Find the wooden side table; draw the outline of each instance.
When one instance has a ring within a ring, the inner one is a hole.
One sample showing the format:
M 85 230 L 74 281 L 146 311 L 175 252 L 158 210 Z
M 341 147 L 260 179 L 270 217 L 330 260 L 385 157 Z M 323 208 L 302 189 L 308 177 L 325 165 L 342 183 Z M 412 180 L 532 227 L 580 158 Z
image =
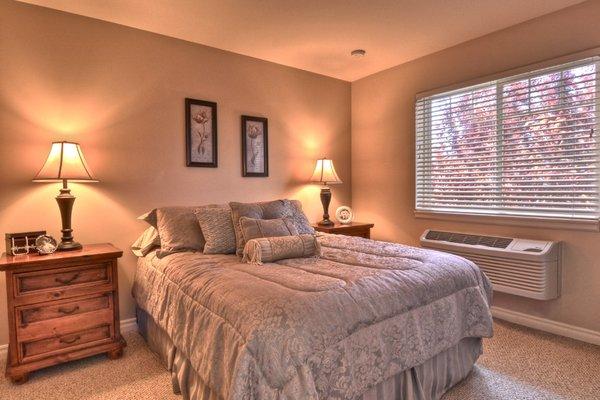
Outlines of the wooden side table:
M 18 384 L 26 382 L 31 371 L 65 362 L 103 353 L 112 359 L 120 357 L 126 344 L 120 333 L 117 259 L 122 256 L 122 251 L 110 244 L 85 245 L 81 250 L 62 252 L 41 256 L 33 254 L 18 256 L 0 256 L 0 271 L 5 271 L 8 302 L 9 345 L 6 370 L 6 376 Z
M 314 223 L 313 227 L 316 231 L 334 234 L 340 234 L 350 236 L 356 236 L 365 238 L 370 239 L 370 231 L 375 225 L 371 223 L 367 223 L 353 222 L 349 224 L 340 224 L 336 222 L 333 226 L 321 226 Z

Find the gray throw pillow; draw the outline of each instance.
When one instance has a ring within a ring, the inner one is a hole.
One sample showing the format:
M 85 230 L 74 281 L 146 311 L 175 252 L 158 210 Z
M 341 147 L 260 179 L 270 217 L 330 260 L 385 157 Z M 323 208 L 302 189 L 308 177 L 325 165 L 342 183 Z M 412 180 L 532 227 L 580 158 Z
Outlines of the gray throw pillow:
M 291 215 L 291 208 L 288 200 L 275 200 L 275 201 L 252 203 L 229 202 L 232 214 L 232 221 L 236 238 L 236 253 L 241 256 L 242 255 L 245 242 L 242 233 L 239 221 L 241 217 L 245 217 L 257 219 L 269 219 L 282 218 Z
M 302 203 L 298 200 L 288 200 L 291 208 L 291 213 L 290 217 L 294 220 L 294 223 L 300 235 L 301 234 L 310 234 L 314 235 L 315 231 L 302 209 Z
M 236 253 L 241 256 L 243 251 L 244 243 L 239 223 L 239 219 L 243 216 L 258 219 L 271 219 L 288 217 L 292 218 L 299 234 L 314 234 L 315 232 L 302 210 L 301 203 L 297 200 L 291 200 L 284 199 L 266 202 L 250 203 L 229 202 L 232 213 L 232 218 L 236 240 Z
M 239 221 L 242 233 L 244 244 L 248 241 L 256 238 L 267 237 L 274 237 L 298 235 L 298 232 L 291 218 L 289 217 L 274 219 L 257 219 L 245 217 L 241 217 Z
M 195 212 L 197 219 L 206 242 L 203 250 L 204 254 L 231 254 L 236 252 L 236 238 L 232 221 L 231 210 L 227 204 L 215 206 L 203 206 L 198 208 Z
M 156 209 L 156 216 L 158 231 L 161 243 L 161 249 L 157 252 L 157 256 L 161 258 L 169 254 L 185 251 L 202 251 L 204 246 L 205 242 L 201 229 L 196 216 L 194 212 L 198 207 L 164 207 Z
M 247 242 L 244 248 L 242 261 L 248 263 L 261 264 L 267 262 L 272 262 L 284 259 L 315 257 L 320 255 L 320 249 L 315 235 L 303 234 L 305 235 L 259 238 L 253 239 Z

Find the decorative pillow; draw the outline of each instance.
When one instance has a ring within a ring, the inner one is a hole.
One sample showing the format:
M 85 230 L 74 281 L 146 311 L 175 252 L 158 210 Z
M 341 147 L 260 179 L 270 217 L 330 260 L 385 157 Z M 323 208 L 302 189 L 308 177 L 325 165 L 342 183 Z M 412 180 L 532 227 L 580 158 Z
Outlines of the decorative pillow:
M 292 236 L 270 237 L 252 239 L 247 242 L 244 248 L 242 261 L 247 263 L 262 264 L 266 262 L 272 262 L 283 259 L 315 257 L 320 255 L 320 247 L 315 236 L 307 234 Z
M 151 226 L 146 229 L 132 245 L 131 249 L 134 254 L 139 257 L 143 257 L 149 253 L 154 249 L 160 246 L 160 238 L 158 232 L 155 228 Z
M 256 238 L 267 237 L 274 237 L 298 235 L 298 232 L 291 217 L 287 217 L 280 219 L 271 219 L 267 220 L 261 219 L 256 219 L 245 217 L 241 217 L 239 221 L 242 233 L 244 245 L 248 241 Z
M 245 242 L 242 233 L 239 221 L 241 217 L 245 217 L 259 219 L 269 219 L 282 218 L 291 215 L 289 201 L 285 200 L 275 200 L 275 201 L 252 203 L 229 202 L 232 214 L 232 221 L 236 238 L 236 253 L 241 256 L 242 255 Z
M 157 256 L 160 258 L 172 253 L 186 251 L 202 251 L 204 246 L 205 242 L 201 229 L 194 211 L 198 207 L 163 207 L 156 210 L 157 225 L 161 243 L 161 250 L 157 252 Z
M 298 200 L 288 200 L 291 208 L 291 218 L 293 218 L 295 226 L 300 234 L 315 234 L 315 231 L 302 209 L 302 203 Z
M 157 209 L 155 208 L 137 217 L 138 220 L 142 220 L 146 222 L 150 225 L 155 228 L 157 228 L 157 219 L 156 215 Z
M 220 205 L 216 206 L 203 206 L 194 211 L 206 242 L 203 250 L 204 254 L 231 254 L 236 252 L 236 238 L 232 221 L 231 210 L 228 205 Z

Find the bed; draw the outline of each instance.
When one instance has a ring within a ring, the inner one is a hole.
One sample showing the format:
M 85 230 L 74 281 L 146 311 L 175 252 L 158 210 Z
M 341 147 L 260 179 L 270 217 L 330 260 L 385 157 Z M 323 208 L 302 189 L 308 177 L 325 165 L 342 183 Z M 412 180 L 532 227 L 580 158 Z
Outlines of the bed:
M 321 257 L 290 259 L 259 265 L 242 263 L 236 255 L 207 255 L 197 252 L 181 252 L 159 259 L 153 251 L 139 259 L 133 290 L 136 302 L 139 328 L 149 345 L 171 372 L 174 391 L 183 395 L 184 399 L 408 399 L 438 399 L 451 387 L 467 376 L 482 350 L 482 338 L 492 335 L 492 318 L 489 310 L 491 287 L 486 277 L 473 263 L 454 255 L 396 244 L 355 237 L 321 234 L 318 238 Z

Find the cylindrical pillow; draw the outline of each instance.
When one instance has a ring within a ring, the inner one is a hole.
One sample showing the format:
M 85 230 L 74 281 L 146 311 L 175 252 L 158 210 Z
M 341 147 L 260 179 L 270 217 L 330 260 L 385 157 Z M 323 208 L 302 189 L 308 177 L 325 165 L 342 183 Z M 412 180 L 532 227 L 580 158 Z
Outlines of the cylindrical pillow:
M 272 262 L 283 259 L 315 257 L 320 255 L 320 247 L 315 236 L 307 234 L 302 235 L 274 237 L 270 237 L 251 239 L 245 244 L 242 261 L 247 263 L 260 264 L 267 262 Z

